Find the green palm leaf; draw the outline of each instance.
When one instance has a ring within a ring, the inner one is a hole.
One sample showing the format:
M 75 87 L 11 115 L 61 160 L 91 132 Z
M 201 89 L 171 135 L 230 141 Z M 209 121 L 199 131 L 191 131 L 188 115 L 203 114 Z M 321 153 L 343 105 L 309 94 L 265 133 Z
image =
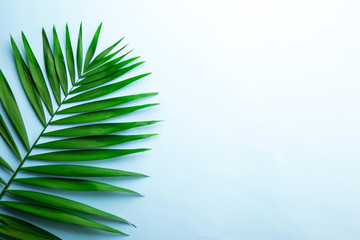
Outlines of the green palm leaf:
M 143 135 L 109 135 L 93 136 L 83 137 L 71 138 L 53 141 L 35 145 L 35 147 L 40 148 L 66 149 L 80 149 L 78 148 L 89 149 L 112 146 L 118 144 L 129 142 L 146 138 L 156 135 L 157 134 L 145 134 Z
M 21 162 L 21 157 L 19 151 L 11 134 L 4 120 L 0 113 L 0 134 L 8 145 L 12 150 Z
M 84 71 L 86 72 L 88 70 L 88 66 L 94 54 L 96 49 L 99 36 L 102 25 L 102 22 L 98 27 L 92 40 L 89 47 L 87 52 L 86 55 L 84 63 Z
M 140 94 L 124 96 L 96 101 L 86 103 L 75 106 L 58 111 L 58 114 L 62 114 L 77 113 L 89 112 L 101 110 L 113 107 L 139 99 L 151 96 L 158 94 L 159 93 L 143 93 L 145 94 Z
M 50 132 L 44 133 L 43 136 L 53 136 L 63 137 L 86 136 L 92 136 L 101 135 L 118 132 L 126 130 L 133 128 L 140 127 L 157 123 L 158 121 L 144 121 L 140 122 L 133 122 L 115 123 L 93 124 L 76 127 L 66 128 Z
M 59 105 L 61 104 L 61 97 L 59 81 L 58 76 L 56 72 L 55 62 L 53 54 L 47 37 L 46 33 L 44 29 L 42 29 L 43 44 L 44 58 L 46 69 L 47 74 L 49 82 L 56 100 Z
M 68 85 L 66 69 L 65 63 L 64 56 L 62 52 L 57 33 L 54 25 L 53 27 L 53 38 L 54 50 L 54 54 L 55 66 L 56 72 L 59 78 L 61 86 L 65 94 L 69 93 L 68 92 Z
M 34 225 L 13 217 L 2 214 L 0 214 L 0 220 L 3 224 L 3 230 L 5 231 L 0 231 L 1 233 L 6 232 L 11 233 L 11 235 L 6 234 L 4 235 L 13 236 L 11 237 L 27 240 L 25 239 L 31 240 L 44 239 L 53 240 L 57 240 L 61 239 L 48 232 L 42 229 L 37 227 Z
M 77 63 L 77 69 L 78 77 L 80 78 L 82 74 L 83 62 L 83 53 L 82 36 L 82 22 L 80 25 L 78 38 L 77 49 L 76 61 Z
M 46 121 L 44 112 L 40 98 L 36 88 L 34 85 L 30 72 L 25 62 L 22 57 L 16 44 L 12 37 L 11 38 L 11 42 L 14 55 L 17 68 L 20 80 L 27 95 L 29 100 L 33 107 L 40 120 L 44 126 L 46 125 Z
M 14 179 L 15 182 L 22 183 L 50 188 L 62 190 L 77 191 L 114 191 L 126 193 L 132 193 L 137 195 L 141 195 L 134 191 L 124 188 L 114 186 L 109 184 L 98 182 L 86 180 L 73 179 L 51 178 L 42 178 L 39 177 L 35 178 L 18 178 Z
M 96 222 L 76 215 L 68 212 L 38 205 L 26 203 L 19 202 L 1 201 L 0 204 L 1 205 L 18 210 L 38 216 L 44 218 L 60 222 L 62 222 L 82 226 L 98 229 L 105 231 L 127 235 L 120 231 L 102 224 Z
M 20 113 L 17 103 L 10 87 L 1 70 L 0 71 L 0 100 L 4 107 L 7 114 L 19 135 L 22 141 L 25 145 L 28 150 L 30 149 L 28 137 L 26 131 L 23 120 Z M 9 131 L 5 124 L 4 128 L 6 132 L 7 131 Z
M 131 172 L 114 169 L 110 169 L 95 167 L 86 166 L 72 165 L 44 165 L 42 166 L 24 167 L 20 170 L 26 171 L 45 174 L 52 175 L 63 176 L 86 177 L 116 177 L 114 176 L 121 177 L 144 177 L 147 175 Z
M 92 150 L 94 149 L 84 150 L 61 151 L 59 151 L 34 155 L 27 157 L 30 159 L 44 160 L 53 161 L 88 161 L 101 160 L 124 156 L 131 154 L 144 152 L 150 149 L 142 148 L 140 149 L 100 149 Z
M 148 73 L 130 77 L 124 80 L 110 83 L 143 63 L 137 61 L 139 57 L 127 57 L 131 51 L 121 53 L 126 46 L 117 47 L 122 43 L 123 37 L 95 56 L 102 24 L 99 25 L 86 52 L 85 59 L 83 53 L 82 24 L 80 25 L 75 56 L 73 50 L 69 28 L 66 23 L 65 30 L 65 46 L 63 52 L 55 26 L 52 28 L 53 42 L 51 47 L 45 29 L 42 29 L 43 57 L 37 58 L 31 48 L 28 40 L 22 32 L 26 61 L 21 54 L 15 40 L 11 37 L 11 45 L 20 82 L 36 116 L 42 124 L 43 128 L 35 141 L 30 143 L 24 122 L 31 124 L 32 119 L 24 118 L 21 114 L 21 106 L 18 105 L 12 90 L 2 71 L 0 69 L 0 100 L 5 112 L 0 114 L 0 134 L 6 145 L 21 162 L 14 168 L 4 156 L 0 156 L 0 167 L 12 175 L 8 180 L 0 176 L 0 183 L 3 187 L 0 197 L 0 206 L 13 209 L 11 213 L 22 212 L 45 219 L 125 235 L 123 232 L 91 219 L 92 215 L 115 219 L 121 222 L 132 224 L 120 217 L 85 204 L 60 196 L 54 195 L 53 191 L 61 190 L 59 194 L 63 191 L 95 191 L 104 194 L 110 191 L 140 196 L 136 191 L 110 184 L 81 178 L 104 177 L 145 177 L 146 175 L 129 171 L 100 167 L 101 161 L 143 152 L 150 149 L 145 148 L 127 149 L 118 149 L 113 146 L 150 137 L 157 134 L 118 135 L 116 133 L 135 128 L 154 124 L 160 121 L 143 121 L 102 123 L 101 121 L 117 117 L 157 105 L 156 103 L 119 107 L 119 105 L 157 95 L 156 92 L 127 95 L 109 98 L 105 95 L 113 93 L 132 83 L 150 74 Z M 9 215 L 0 213 L 0 235 L 12 239 L 61 239 L 39 227 Z M 24 144 L 26 153 L 22 158 L 19 148 L 16 142 L 17 137 Z M 31 159 L 41 160 L 43 165 L 23 166 L 25 162 L 31 161 Z M 100 166 L 74 165 L 70 163 L 94 161 Z M 50 149 L 45 152 L 33 155 L 32 150 L 39 148 Z M 17 201 L 9 200 L 3 202 L 2 198 L 7 195 L 16 197 Z M 58 125 L 57 130 L 47 131 L 48 125 Z M 28 177 L 20 178 L 16 175 L 20 172 L 26 172 Z M 38 59 L 44 59 L 45 71 L 42 70 Z M 50 114 L 50 120 L 45 117 L 44 106 Z M 31 187 L 41 188 L 43 192 L 31 191 Z M 54 109 L 51 94 L 54 96 L 57 105 Z M 14 182 L 19 183 L 16 190 L 11 187 Z M 89 215 L 85 217 L 76 215 L 76 212 Z M 46 137 L 58 137 L 50 142 Z M 66 162 L 66 164 L 50 164 L 54 162 Z M 78 124 L 75 126 L 68 126 L 68 124 Z M 12 133 L 13 128 L 17 134 Z
M 64 124 L 70 124 L 83 123 L 94 122 L 109 119 L 127 114 L 131 113 L 138 110 L 158 105 L 159 104 L 155 103 L 153 104 L 147 104 L 129 107 L 119 108 L 108 109 L 99 111 L 92 112 L 80 114 L 64 118 L 57 120 L 52 121 L 49 123 L 55 125 Z
M 145 62 L 139 62 L 124 68 L 122 68 L 112 74 L 107 76 L 103 78 L 100 78 L 91 82 L 91 83 L 84 84 L 78 87 L 71 91 L 72 94 L 95 88 L 115 79 L 121 76 L 140 65 L 144 63 Z
M 67 64 L 71 81 L 74 86 L 75 82 L 75 66 L 73 52 L 71 43 L 69 30 L 68 25 L 67 23 L 66 25 L 66 54 Z
M 86 205 L 79 202 L 56 196 L 42 193 L 38 192 L 22 190 L 10 190 L 7 192 L 16 196 L 28 199 L 39 203 L 51 206 L 51 207 L 75 211 L 85 213 L 101 216 L 111 218 L 118 220 L 122 222 L 130 223 L 124 219 L 114 215 Z
M 39 92 L 40 96 L 44 102 L 50 114 L 53 114 L 53 108 L 49 92 L 46 85 L 44 76 L 37 60 L 24 34 L 25 33 L 22 33 L 22 37 L 26 54 L 26 56 L 28 61 L 30 72 L 34 80 L 36 86 Z
M 14 171 L 8 163 L 0 156 L 0 165 L 7 169 L 8 170 L 12 172 L 14 172 Z
M 122 38 L 115 43 L 106 49 L 104 50 L 91 61 L 89 65 L 89 68 L 92 69 L 102 64 L 103 63 L 108 61 L 110 59 L 104 58 L 124 39 Z M 105 59 L 105 62 L 104 60 Z

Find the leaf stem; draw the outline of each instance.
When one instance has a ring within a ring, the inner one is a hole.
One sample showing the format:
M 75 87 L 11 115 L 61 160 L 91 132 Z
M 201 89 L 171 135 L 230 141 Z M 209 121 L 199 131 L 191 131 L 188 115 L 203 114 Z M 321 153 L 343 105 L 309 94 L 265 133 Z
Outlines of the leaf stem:
M 4 195 L 14 179 L 20 170 L 22 166 L 27 158 L 29 156 L 39 140 L 56 114 L 64 102 L 70 94 L 70 93 L 75 86 L 71 86 L 73 87 L 70 89 L 65 97 L 59 105 L 55 112 L 54 113 L 46 124 L 41 132 L 33 144 L 28 152 L 20 163 L 16 170 L 11 177 L 5 187 L 2 191 L 0 195 L 0 201 Z

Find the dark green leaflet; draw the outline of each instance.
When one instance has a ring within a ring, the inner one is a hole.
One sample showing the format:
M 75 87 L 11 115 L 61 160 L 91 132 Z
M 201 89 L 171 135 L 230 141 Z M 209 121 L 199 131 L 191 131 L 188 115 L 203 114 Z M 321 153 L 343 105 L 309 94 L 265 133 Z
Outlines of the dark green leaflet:
M 46 71 L 49 81 L 51 87 L 56 100 L 59 105 L 61 102 L 60 83 L 57 75 L 54 57 L 47 37 L 46 33 L 44 29 L 42 29 L 43 46 L 44 58 L 45 63 Z
M 95 62 L 96 63 L 91 62 L 89 66 L 89 69 L 93 69 L 89 71 L 91 71 L 95 70 L 97 67 L 105 63 L 106 63 L 120 52 L 127 47 L 128 44 L 126 44 L 126 45 L 122 47 L 122 48 L 118 50 L 113 53 L 109 54 L 106 56 L 102 58 Z
M 0 166 L 2 166 L 12 172 L 14 172 L 14 171 L 8 163 L 0 156 Z
M 81 148 L 86 149 L 104 147 L 115 145 L 123 143 L 142 139 L 150 137 L 157 134 L 144 134 L 142 135 L 111 135 L 93 136 L 85 137 L 71 138 L 53 141 L 39 144 L 35 145 L 36 148 L 46 148 L 67 149 L 77 149 Z
M 128 53 L 124 54 L 123 55 L 112 60 L 90 71 L 89 71 L 82 76 L 82 78 L 87 78 L 94 75 L 99 74 L 115 66 L 116 66 L 117 63 L 123 59 L 126 55 L 130 53 L 129 51 Z M 126 63 L 121 64 L 124 66 L 125 66 Z M 105 76 L 110 74 L 102 74 L 105 75 Z M 121 68 L 121 66 L 117 68 Z
M 140 57 L 135 57 L 123 61 L 119 63 L 115 64 L 104 69 L 104 70 L 97 73 L 95 73 L 89 76 L 84 78 L 74 85 L 80 85 L 84 84 L 89 83 L 100 80 L 113 74 L 118 72 L 125 66 L 139 58 Z M 102 66 L 98 67 L 101 68 L 101 67 Z
M 140 94 L 124 96 L 96 101 L 86 103 L 71 107 L 61 110 L 57 113 L 62 114 L 77 113 L 90 112 L 97 111 L 120 105 L 126 103 L 143 98 L 159 94 L 157 93 L 143 93 L 145 94 Z
M 111 50 L 115 48 L 124 38 L 124 37 L 122 38 L 106 49 L 104 50 L 93 59 L 93 61 L 91 61 L 89 65 L 89 69 L 92 69 L 96 67 L 100 62 L 101 64 L 101 62 L 106 55 L 111 52 Z
M 50 188 L 62 190 L 77 191 L 114 191 L 118 192 L 129 193 L 137 195 L 141 195 L 134 191 L 124 188 L 117 187 L 109 184 L 98 182 L 86 180 L 74 179 L 52 178 L 19 178 L 14 180 L 16 182 L 45 187 Z
M 72 93 L 76 93 L 80 92 L 100 86 L 121 76 L 140 65 L 144 63 L 145 62 L 139 62 L 127 67 L 123 68 L 112 74 L 106 77 L 90 83 L 84 84 L 80 86 L 73 90 L 72 89 Z
M 67 73 L 65 64 L 64 55 L 63 55 L 59 41 L 55 27 L 54 25 L 53 27 L 53 36 L 54 52 L 55 68 L 62 88 L 65 94 L 69 93 L 68 92 L 68 88 Z
M 101 160 L 124 156 L 126 155 L 143 152 L 149 150 L 151 150 L 150 149 L 143 148 L 138 149 L 111 149 L 81 150 L 61 151 L 32 155 L 27 158 L 32 159 L 52 161 L 88 161 Z
M 21 170 L 30 172 L 39 173 L 58 176 L 64 176 L 85 177 L 144 177 L 147 175 L 137 173 L 119 170 L 114 169 L 110 169 L 95 167 L 75 165 L 42 165 L 44 166 L 22 167 Z
M 0 205 L 15 209 L 41 217 L 55 221 L 67 223 L 86 227 L 98 229 L 105 231 L 122 234 L 126 235 L 125 234 L 117 230 L 107 226 L 82 217 L 76 215 L 71 213 L 59 210 L 52 208 L 45 207 L 38 205 L 18 202 L 0 201 Z
M 8 192 L 11 194 L 28 199 L 38 202 L 42 204 L 48 205 L 51 207 L 59 208 L 69 210 L 73 210 L 79 212 L 87 213 L 100 216 L 111 218 L 124 222 L 130 223 L 124 219 L 117 216 L 100 210 L 84 204 L 68 199 L 60 197 L 54 195 L 46 194 L 38 192 L 22 190 L 9 190 Z
M 157 123 L 160 121 L 144 121 L 142 122 L 134 122 L 114 123 L 94 124 L 82 126 L 67 128 L 62 129 L 50 132 L 44 133 L 43 136 L 57 136 L 61 137 L 90 136 L 103 135 L 122 131 L 134 128 L 148 125 Z
M 69 31 L 68 24 L 66 24 L 66 56 L 67 64 L 71 81 L 74 86 L 75 82 L 75 68 L 74 57 L 72 48 L 71 43 Z
M 23 32 L 22 33 L 22 38 L 28 62 L 31 75 L 38 90 L 40 96 L 44 102 L 46 107 L 50 113 L 52 116 L 53 114 L 53 108 L 52 103 L 49 92 L 46 85 L 44 76 L 37 60 Z
M 94 122 L 108 119 L 112 118 L 131 113 L 132 112 L 142 109 L 158 105 L 159 104 L 155 103 L 153 104 L 147 104 L 130 107 L 118 108 L 103 110 L 94 112 L 79 114 L 77 115 L 64 118 L 50 122 L 50 124 L 58 125 L 59 124 L 70 124 L 81 123 Z
M 19 135 L 22 141 L 28 150 L 30 149 L 28 137 L 25 128 L 19 109 L 14 96 L 7 81 L 4 76 L 1 70 L 0 71 L 0 99 L 4 107 L 6 112 Z M 9 132 L 7 128 L 6 126 L 5 132 L 6 130 Z M 4 124 L 3 120 L 2 121 Z
M 12 226 L 6 225 L 0 225 L 0 234 L 2 234 L 6 236 L 13 237 L 10 239 L 25 240 L 46 240 L 51 239 L 53 238 L 49 238 L 46 236 L 41 236 L 32 232 L 27 232 L 20 228 L 16 228 Z M 53 239 L 58 239 L 59 238 L 55 238 Z
M 11 43 L 14 55 L 15 61 L 17 67 L 17 71 L 23 87 L 31 104 L 39 119 L 43 125 L 44 126 L 46 125 L 46 121 L 44 112 L 41 101 L 39 95 L 39 94 L 35 86 L 29 70 L 23 58 L 22 57 L 16 44 L 12 37 L 11 38 Z
M 82 71 L 83 56 L 83 52 L 82 35 L 82 22 L 80 25 L 78 38 L 77 49 L 77 54 L 76 58 L 77 60 L 77 70 L 78 76 L 80 79 Z
M 118 90 L 142 78 L 149 75 L 151 73 L 147 73 L 130 78 L 124 80 L 116 83 L 111 84 L 91 90 L 79 94 L 66 100 L 65 103 L 68 103 L 81 101 L 88 100 L 103 96 Z
M 32 240 L 27 234 L 33 234 L 38 238 L 34 238 L 34 240 L 39 239 L 60 240 L 58 239 L 61 239 L 52 234 L 42 229 L 37 227 L 34 225 L 24 221 L 17 218 L 16 218 L 2 214 L 0 214 L 0 221 L 9 226 L 11 226 L 11 230 L 13 230 L 15 235 L 17 231 L 21 231 L 27 238 L 20 238 L 25 240 L 27 239 Z
M 99 36 L 102 24 L 102 22 L 98 27 L 92 40 L 89 47 L 87 52 L 86 55 L 84 63 L 84 71 L 86 72 L 88 70 L 88 66 L 95 52 Z
M 15 154 L 20 161 L 21 159 L 21 157 L 18 149 L 11 134 L 4 121 L 0 113 L 0 134 Z M 0 98 L 1 100 L 1 96 Z

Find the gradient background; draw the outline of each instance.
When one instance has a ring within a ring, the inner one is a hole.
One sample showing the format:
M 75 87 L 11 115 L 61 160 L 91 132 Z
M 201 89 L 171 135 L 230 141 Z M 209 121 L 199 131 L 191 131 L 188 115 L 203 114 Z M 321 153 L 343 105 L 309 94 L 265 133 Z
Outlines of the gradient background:
M 9 34 L 13 35 L 17 43 L 21 43 L 20 30 L 24 31 L 38 58 L 42 59 L 41 26 L 50 34 L 52 23 L 56 25 L 64 49 L 64 23 L 69 22 L 73 43 L 80 24 L 83 20 L 84 47 L 87 47 L 98 24 L 103 22 L 98 51 L 124 36 L 130 47 L 135 49 L 131 56 L 139 55 L 148 62 L 131 74 L 153 71 L 150 76 L 129 87 L 121 94 L 151 91 L 159 91 L 160 95 L 149 100 L 160 102 L 161 106 L 137 113 L 130 118 L 134 120 L 163 119 L 167 121 L 152 127 L 142 128 L 139 132 L 159 132 L 160 136 L 133 144 L 137 147 L 152 147 L 153 151 L 115 161 L 109 161 L 105 165 L 148 174 L 150 178 L 128 181 L 116 180 L 111 183 L 131 188 L 144 194 L 146 198 L 109 196 L 97 196 L 90 198 L 85 194 L 76 194 L 73 198 L 119 215 L 135 223 L 137 229 L 109 221 L 109 224 L 132 235 L 127 240 L 240 240 L 358 240 L 360 235 L 359 173 L 360 110 L 360 67 L 359 1 L 333 0 L 226 0 L 218 1 L 204 0 L 100 1 L 10 1 L 0 0 L 0 66 L 18 97 L 23 93 L 19 86 L 11 53 Z M 47 229 L 66 239 L 120 239 L 115 235 L 81 228 L 77 231 L 65 224 L 52 223 Z M 19 97 L 23 115 L 34 117 L 26 99 Z M 30 139 L 34 140 L 40 129 L 27 124 Z M 44 223 L 38 219 L 32 219 L 37 223 Z

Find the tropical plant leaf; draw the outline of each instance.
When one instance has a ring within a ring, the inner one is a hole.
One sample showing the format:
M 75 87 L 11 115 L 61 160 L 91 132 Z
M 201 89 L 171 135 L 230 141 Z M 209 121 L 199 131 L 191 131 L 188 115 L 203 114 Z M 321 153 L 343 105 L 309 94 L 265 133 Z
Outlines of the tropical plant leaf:
M 90 220 L 83 217 L 78 216 L 74 214 L 56 209 L 33 204 L 18 202 L 0 201 L 0 205 L 1 205 L 21 211 L 32 214 L 37 216 L 55 221 L 67 223 L 86 227 L 98 229 L 105 231 L 127 235 L 120 231 L 102 224 Z
M 94 60 L 90 62 L 89 67 L 91 69 L 92 69 L 99 65 L 100 62 L 104 60 L 102 59 L 115 48 L 124 38 L 124 37 L 122 38 L 106 49 L 104 50 L 93 59 Z
M 61 48 L 57 34 L 55 26 L 53 26 L 53 37 L 54 51 L 54 55 L 55 67 L 57 74 L 59 78 L 60 84 L 65 94 L 69 93 L 68 92 L 68 85 L 66 68 L 65 63 L 64 56 L 62 52 Z
M 76 127 L 66 128 L 49 132 L 43 134 L 43 136 L 54 136 L 61 137 L 90 136 L 103 135 L 122 131 L 127 130 L 133 128 L 140 127 L 152 124 L 158 123 L 160 121 L 144 121 L 140 122 L 133 122 L 115 123 L 111 123 L 97 124 L 80 126 Z
M 47 108 L 51 115 L 53 115 L 53 108 L 49 92 L 46 85 L 44 77 L 38 62 L 36 59 L 34 54 L 26 38 L 24 33 L 22 31 L 22 38 L 29 66 L 30 72 L 33 78 L 35 84 L 39 92 L 40 96 L 44 102 Z
M 120 61 L 127 55 L 131 52 L 128 52 L 119 57 L 116 58 L 96 68 L 82 75 L 82 78 L 87 78 L 91 76 L 92 76 L 97 79 L 103 76 L 105 76 L 110 75 L 108 74 L 115 71 L 110 68 L 119 69 L 123 66 L 124 66 L 130 62 L 135 60 L 139 58 L 139 57 L 134 58 L 129 61 L 125 62 L 125 60 L 121 65 L 117 64 Z M 81 84 L 81 82 L 78 83 Z
M 83 54 L 82 34 L 82 22 L 80 25 L 78 38 L 77 51 L 77 67 L 78 77 L 80 78 L 82 74 Z
M 18 231 L 22 231 L 20 232 L 25 235 L 19 239 L 23 239 L 25 240 L 29 239 L 30 240 L 34 239 L 35 240 L 40 239 L 59 240 L 61 239 L 52 234 L 42 229 L 37 227 L 34 225 L 14 217 L 8 216 L 4 214 L 0 214 L 0 221 L 4 223 L 5 225 L 10 226 L 12 231 L 9 231 L 13 234 L 10 236 L 17 237 L 13 235 L 16 235 Z M 35 235 L 36 238 L 32 238 L 31 239 L 30 234 Z
M 8 163 L 0 156 L 0 166 L 2 166 L 12 172 L 14 172 L 14 171 Z
M 23 183 L 33 185 L 49 188 L 57 189 L 61 190 L 78 191 L 113 191 L 133 194 L 140 195 L 140 194 L 134 191 L 124 188 L 117 187 L 109 184 L 87 180 L 62 178 L 43 178 L 37 177 L 35 178 L 17 178 L 13 180 L 16 182 Z
M 102 25 L 102 22 L 98 27 L 92 40 L 89 47 L 87 52 L 86 55 L 84 63 L 84 71 L 86 72 L 88 70 L 88 66 L 94 54 L 96 49 L 99 36 Z
M 94 99 L 95 98 L 103 96 L 118 90 L 142 78 L 151 74 L 149 73 L 140 75 L 134 77 L 115 83 L 111 84 L 91 90 L 79 94 L 66 100 L 65 103 L 69 103 Z
M 93 71 L 99 66 L 105 63 L 106 63 L 120 52 L 127 47 L 127 44 L 121 48 L 113 53 L 109 54 L 102 58 L 97 60 L 97 56 L 89 65 L 89 69 L 92 69 L 91 72 Z M 128 52 L 130 53 L 132 50 Z
M 8 83 L 3 74 L 1 70 L 0 71 L 0 99 L 9 117 L 20 137 L 22 141 L 28 150 L 30 149 L 29 142 L 25 127 L 17 103 Z M 2 124 L 5 130 L 5 131 L 9 132 L 4 121 L 2 120 Z M 5 138 L 3 134 L 2 136 Z M 7 143 L 9 144 L 8 140 Z
M 88 161 L 101 160 L 124 156 L 126 155 L 143 152 L 149 150 L 145 148 L 139 149 L 111 149 L 81 150 L 61 151 L 32 155 L 27 158 L 32 159 L 52 161 Z
M 90 74 L 88 77 L 86 77 L 75 84 L 76 85 L 80 85 L 97 81 L 104 78 L 112 75 L 113 74 L 118 72 L 125 66 L 139 58 L 140 57 L 135 57 L 128 59 L 116 64 L 108 66 L 102 70 L 102 66 L 105 66 L 105 64 L 99 67 L 102 71 L 100 71 L 97 73 Z M 97 70 L 96 68 L 94 71 Z
M 108 213 L 79 202 L 64 198 L 48 194 L 38 192 L 23 190 L 8 190 L 8 193 L 37 202 L 41 204 L 48 205 L 51 207 L 69 210 L 96 215 L 111 218 L 118 220 L 122 222 L 129 223 L 128 221 L 115 215 Z
M 150 137 L 157 134 L 144 134 L 142 135 L 109 135 L 93 136 L 83 137 L 71 138 L 53 141 L 39 144 L 35 145 L 35 147 L 40 148 L 68 149 L 77 149 L 81 148 L 86 149 L 105 147 L 128 142 L 142 139 Z
M 66 25 L 66 54 L 67 64 L 71 81 L 74 86 L 75 82 L 75 68 L 74 57 L 71 43 L 69 30 L 68 25 L 67 23 Z
M 54 95 L 56 100 L 59 105 L 61 104 L 61 99 L 60 84 L 56 71 L 55 62 L 53 54 L 44 28 L 43 27 L 42 32 L 43 46 L 44 58 L 47 76 Z
M 17 71 L 22 84 L 25 91 L 31 104 L 35 111 L 39 119 L 44 126 L 46 125 L 46 121 L 44 112 L 41 101 L 39 95 L 39 94 L 35 86 L 29 70 L 23 58 L 22 57 L 16 44 L 12 37 L 11 38 L 11 43 L 17 68 Z
M 20 161 L 21 159 L 21 157 L 19 151 L 11 134 L 5 123 L 3 118 L 2 117 L 0 113 L 0 134 L 8 145 L 12 150 Z M 1 100 L 1 96 L 0 98 Z
M 47 236 L 41 236 L 37 234 L 30 232 L 24 231 L 24 230 L 20 228 L 16 228 L 12 226 L 6 225 L 0 225 L 0 234 L 2 234 L 6 236 L 11 237 L 11 239 L 30 240 L 39 240 L 56 239 L 60 239 L 58 238 L 50 238 Z
M 115 83 L 107 83 L 127 73 L 144 62 L 133 63 L 139 57 L 127 57 L 131 51 L 116 57 L 126 46 L 119 46 L 123 38 L 103 50 L 95 56 L 101 25 L 97 28 L 83 61 L 82 24 L 80 25 L 76 51 L 76 67 L 69 28 L 66 23 L 65 30 L 65 53 L 62 48 L 54 25 L 52 30 L 53 36 L 53 47 L 50 46 L 45 30 L 42 28 L 43 58 L 46 70 L 45 75 L 23 32 L 22 37 L 27 61 L 24 60 L 14 39 L 10 38 L 19 79 L 32 108 L 43 127 L 34 142 L 29 143 L 24 121 L 32 127 L 32 119 L 23 117 L 14 95 L 4 75 L 0 69 L 0 99 L 5 111 L 0 114 L 0 134 L 7 145 L 4 146 L 12 150 L 20 161 L 19 165 L 13 168 L 8 159 L 0 158 L 0 166 L 12 176 L 5 181 L 1 176 L 2 191 L 0 193 L 0 205 L 45 219 L 126 235 L 120 231 L 90 219 L 94 215 L 113 219 L 133 225 L 121 217 L 73 200 L 51 194 L 55 190 L 77 191 L 95 191 L 99 194 L 106 194 L 110 191 L 128 194 L 141 195 L 133 190 L 82 178 L 102 177 L 146 177 L 144 174 L 117 169 L 101 168 L 101 160 L 112 159 L 149 150 L 148 148 L 124 149 L 114 149 L 104 148 L 150 137 L 156 134 L 114 135 L 115 133 L 138 127 L 150 125 L 160 121 L 146 121 L 120 122 L 104 123 L 99 121 L 117 117 L 156 105 L 155 103 L 118 108 L 119 105 L 158 94 L 156 92 L 110 97 L 106 96 L 148 75 L 140 74 Z M 0 238 L 32 240 L 45 239 L 61 239 L 56 236 L 28 222 L 0 213 Z M 26 148 L 26 154 L 22 158 L 14 138 L 19 138 Z M 24 163 L 32 159 L 40 160 L 44 164 L 24 167 Z M 11 133 L 7 124 L 3 118 L 5 114 L 17 133 L 16 137 Z M 50 164 L 50 162 L 80 162 L 85 165 Z M 53 149 L 34 155 L 32 149 L 44 148 Z M 2 201 L 3 197 L 10 194 L 17 200 Z M 54 112 L 51 94 L 53 94 L 58 106 Z M 26 178 L 17 178 L 18 172 L 27 172 Z M 43 103 L 50 114 L 50 118 L 46 120 Z M 58 125 L 55 130 L 47 131 L 48 125 Z M 90 218 L 77 216 L 75 212 L 87 214 Z M 95 161 L 96 166 L 89 166 L 84 163 L 90 161 Z M 42 187 L 42 192 L 32 191 L 31 188 Z M 58 137 L 56 140 L 48 141 L 47 136 Z M 11 187 L 14 182 L 18 183 L 16 190 Z M 101 96 L 102 100 L 91 100 Z M 65 126 L 68 124 L 79 124 L 75 126 Z M 59 119 L 63 114 L 69 115 Z M 42 178 L 37 175 L 47 175 Z M 66 103 L 73 103 L 69 107 Z M 59 191 L 60 196 L 64 191 Z M 90 101 L 85 103 L 80 101 Z
M 159 93 L 145 93 L 141 94 L 131 95 L 119 97 L 107 99 L 96 101 L 86 103 L 71 107 L 58 111 L 58 114 L 64 114 L 77 113 L 90 112 L 97 111 L 117 106 L 126 103 L 143 98 L 151 96 L 158 94 Z
M 88 166 L 72 165 L 44 165 L 42 166 L 24 167 L 20 170 L 29 172 L 40 173 L 49 175 L 62 176 L 85 177 L 145 177 L 146 175 L 138 173 L 131 172 L 114 169 L 110 169 L 95 167 Z
M 94 81 L 90 83 L 84 84 L 78 87 L 71 91 L 71 93 L 76 93 L 91 89 L 102 85 L 117 78 L 121 76 L 140 65 L 144 63 L 145 62 L 139 62 L 124 68 L 122 68 L 116 72 L 104 78 Z
M 52 121 L 49 123 L 55 125 L 62 124 L 70 124 L 83 123 L 94 122 L 108 119 L 120 116 L 131 113 L 138 110 L 158 105 L 158 103 L 154 103 L 152 104 L 147 104 L 129 107 L 119 108 L 110 109 L 93 112 L 80 114 L 73 116 L 68 117 L 57 120 Z

